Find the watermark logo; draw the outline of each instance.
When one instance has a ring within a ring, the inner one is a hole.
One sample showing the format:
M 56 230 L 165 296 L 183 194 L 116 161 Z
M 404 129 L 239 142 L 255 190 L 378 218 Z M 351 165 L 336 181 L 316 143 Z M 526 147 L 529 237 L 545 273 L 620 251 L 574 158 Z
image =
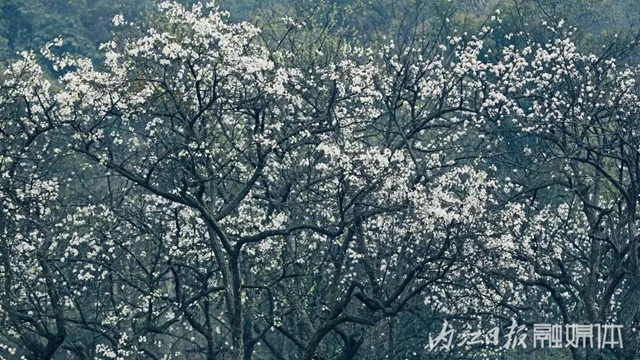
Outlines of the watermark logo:
M 600 349 L 609 348 L 623 348 L 622 331 L 623 325 L 607 324 L 533 324 L 532 328 L 518 324 L 516 320 L 512 319 L 511 323 L 506 329 L 506 334 L 500 335 L 501 328 L 497 326 L 486 331 L 480 329 L 474 330 L 468 323 L 465 330 L 458 335 L 453 327 L 445 319 L 440 332 L 436 335 L 429 333 L 429 351 L 442 350 L 451 350 L 455 347 L 490 346 L 501 348 L 505 350 L 520 348 L 596 348 Z

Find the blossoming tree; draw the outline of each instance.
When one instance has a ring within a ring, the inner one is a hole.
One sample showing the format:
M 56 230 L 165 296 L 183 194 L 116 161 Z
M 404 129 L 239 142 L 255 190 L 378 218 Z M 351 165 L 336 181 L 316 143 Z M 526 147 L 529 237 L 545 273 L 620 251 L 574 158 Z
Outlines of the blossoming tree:
M 3 111 L 0 152 L 2 211 L 0 219 L 2 356 L 48 359 L 59 357 L 122 359 L 212 359 L 405 357 L 426 344 L 426 332 L 437 318 L 489 315 L 495 323 L 501 319 L 621 322 L 628 326 L 637 326 L 637 308 L 631 302 L 637 280 L 637 154 L 635 67 L 618 68 L 610 53 L 599 57 L 580 54 L 560 31 L 552 44 L 517 44 L 491 49 L 485 40 L 496 34 L 487 26 L 475 35 L 450 36 L 442 45 L 418 37 L 402 45 L 387 40 L 362 48 L 346 41 L 326 41 L 330 35 L 307 29 L 299 19 L 284 18 L 268 33 L 249 23 L 231 24 L 213 3 L 188 8 L 167 1 L 159 5 L 159 19 L 142 29 L 116 15 L 112 22 L 122 29 L 112 41 L 103 45 L 104 65 L 57 51 L 54 42 L 41 51 L 60 76 L 50 84 L 30 52 L 5 72 L 0 102 Z M 406 339 L 421 340 L 414 346 L 398 347 Z M 634 358 L 635 347 L 616 354 Z M 539 195 L 556 190 L 556 197 Z M 624 340 L 637 345 L 631 334 Z

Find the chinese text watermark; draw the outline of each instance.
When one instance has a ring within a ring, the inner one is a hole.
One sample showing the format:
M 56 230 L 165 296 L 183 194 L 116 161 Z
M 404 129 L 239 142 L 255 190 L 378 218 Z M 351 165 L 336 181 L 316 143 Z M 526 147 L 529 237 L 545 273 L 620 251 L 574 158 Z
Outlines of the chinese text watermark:
M 600 349 L 609 348 L 623 348 L 622 331 L 622 325 L 608 324 L 534 324 L 530 330 L 524 325 L 519 325 L 514 318 L 506 329 L 506 334 L 501 336 L 500 327 L 496 326 L 487 331 L 475 330 L 469 326 L 458 337 L 455 329 L 445 320 L 440 331 L 437 335 L 429 334 L 429 352 L 439 349 L 450 350 L 454 347 L 467 346 L 478 346 L 487 345 L 501 348 L 506 350 L 518 348 L 596 348 Z

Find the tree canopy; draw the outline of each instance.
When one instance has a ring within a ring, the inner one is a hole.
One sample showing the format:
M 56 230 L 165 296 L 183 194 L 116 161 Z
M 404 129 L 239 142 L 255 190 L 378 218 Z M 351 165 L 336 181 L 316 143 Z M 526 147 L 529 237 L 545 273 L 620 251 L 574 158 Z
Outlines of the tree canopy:
M 41 9 L 16 0 L 1 3 L 8 47 L 22 50 L 8 60 L 0 82 L 0 359 L 428 359 L 509 358 L 636 359 L 640 354 L 640 216 L 640 65 L 635 59 L 638 43 L 630 10 L 624 23 L 597 11 L 599 2 L 522 1 L 498 2 L 407 1 L 392 9 L 389 2 L 297 2 L 288 10 L 274 2 L 240 22 L 216 3 L 161 2 L 142 19 L 143 2 L 120 3 L 118 12 L 114 3 L 73 2 L 64 13 L 90 28 L 88 8 L 106 22 L 95 24 L 96 38 L 66 36 L 44 41 L 54 23 L 38 15 L 28 21 L 19 17 L 41 11 L 62 17 L 54 3 L 40 1 Z M 446 324 L 507 330 L 535 324 L 621 324 L 623 347 L 565 347 L 539 352 L 515 342 L 493 347 L 488 339 L 472 345 L 433 349 L 433 337 Z M 584 16 L 601 19 L 588 28 Z M 533 17 L 526 9 L 536 9 L 545 16 Z M 25 21 L 33 26 L 11 31 Z M 89 44 L 101 40 L 97 52 Z

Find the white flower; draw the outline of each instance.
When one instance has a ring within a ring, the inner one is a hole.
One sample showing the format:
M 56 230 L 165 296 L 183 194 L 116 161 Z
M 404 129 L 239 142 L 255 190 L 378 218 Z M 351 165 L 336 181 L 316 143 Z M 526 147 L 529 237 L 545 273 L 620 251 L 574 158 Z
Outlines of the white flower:
M 124 24 L 124 18 L 122 14 L 118 14 L 113 17 L 112 22 L 114 26 L 119 26 L 123 24 Z

